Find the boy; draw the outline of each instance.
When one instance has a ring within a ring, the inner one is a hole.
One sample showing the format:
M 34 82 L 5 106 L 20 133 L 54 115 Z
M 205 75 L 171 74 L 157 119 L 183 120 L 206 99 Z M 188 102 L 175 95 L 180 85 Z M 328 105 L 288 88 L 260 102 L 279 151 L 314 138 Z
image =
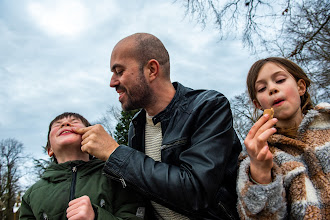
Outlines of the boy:
M 73 128 L 81 128 L 90 126 L 90 123 L 82 116 L 76 113 L 65 112 L 54 119 L 49 126 L 48 139 L 46 148 L 49 156 L 53 157 L 54 161 L 47 169 L 40 180 L 27 190 L 23 197 L 20 212 L 20 219 L 115 219 L 119 218 L 126 219 L 141 219 L 144 215 L 144 207 L 138 202 L 137 195 L 133 192 L 123 188 L 120 182 L 112 181 L 102 174 L 102 170 L 104 166 L 104 162 L 93 158 L 88 154 L 81 151 L 82 136 L 72 131 Z

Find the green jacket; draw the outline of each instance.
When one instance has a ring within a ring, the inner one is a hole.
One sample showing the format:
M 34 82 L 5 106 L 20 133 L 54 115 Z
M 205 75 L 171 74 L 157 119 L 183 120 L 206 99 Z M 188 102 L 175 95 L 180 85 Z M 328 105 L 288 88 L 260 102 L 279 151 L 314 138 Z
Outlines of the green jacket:
M 144 210 L 144 206 L 138 201 L 142 201 L 138 195 L 126 188 L 124 189 L 121 183 L 113 181 L 107 178 L 102 172 L 104 166 L 104 162 L 96 159 L 87 162 L 81 161 L 71 161 L 60 164 L 53 163 L 49 166 L 40 180 L 27 190 L 22 199 L 22 204 L 20 210 L 20 219 L 66 219 L 66 211 L 70 200 L 86 195 L 89 196 L 95 212 L 97 215 L 97 219 L 141 219 L 135 215 L 143 216 Z

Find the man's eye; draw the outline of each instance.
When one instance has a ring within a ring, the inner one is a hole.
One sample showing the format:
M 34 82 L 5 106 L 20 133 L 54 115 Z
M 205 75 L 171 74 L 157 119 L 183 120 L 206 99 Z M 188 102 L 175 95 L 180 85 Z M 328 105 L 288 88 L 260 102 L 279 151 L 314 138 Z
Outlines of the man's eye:
M 117 70 L 115 71 L 116 75 L 122 75 L 123 71 L 124 70 Z

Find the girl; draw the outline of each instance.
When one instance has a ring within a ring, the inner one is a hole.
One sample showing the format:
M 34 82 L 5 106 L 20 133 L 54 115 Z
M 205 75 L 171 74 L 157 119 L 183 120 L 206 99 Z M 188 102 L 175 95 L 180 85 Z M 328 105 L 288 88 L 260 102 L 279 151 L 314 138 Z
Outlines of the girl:
M 273 108 L 274 112 L 274 118 L 270 119 L 268 114 L 264 115 L 253 125 L 244 142 L 246 150 L 241 153 L 237 187 L 238 199 L 238 209 L 241 219 L 283 219 L 287 218 L 298 219 L 325 219 L 330 217 L 330 122 L 330 104 L 322 103 L 313 109 L 307 89 L 310 85 L 310 81 L 302 69 L 296 64 L 284 58 L 271 57 L 260 60 L 253 64 L 248 74 L 247 81 L 248 92 L 252 101 L 256 108 L 261 110 Z

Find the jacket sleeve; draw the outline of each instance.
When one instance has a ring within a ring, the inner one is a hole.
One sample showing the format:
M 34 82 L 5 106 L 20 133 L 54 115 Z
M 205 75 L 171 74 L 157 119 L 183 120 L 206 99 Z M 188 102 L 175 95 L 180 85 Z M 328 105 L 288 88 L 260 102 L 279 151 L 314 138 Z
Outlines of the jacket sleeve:
M 112 174 L 122 179 L 131 184 L 143 194 L 152 200 L 167 206 L 177 211 L 179 209 L 186 213 L 203 212 L 215 203 L 217 204 L 216 199 L 220 192 L 223 202 L 227 199 L 235 200 L 233 207 L 236 205 L 236 193 L 235 188 L 236 182 L 237 160 L 238 156 L 241 151 L 241 145 L 233 128 L 232 121 L 232 116 L 228 100 L 223 96 L 218 93 L 211 98 L 204 99 L 192 108 L 190 112 L 183 113 L 184 118 L 179 118 L 175 123 L 182 123 L 182 129 L 189 127 L 188 142 L 179 156 L 179 160 L 172 163 L 158 162 L 148 157 L 144 153 L 123 145 L 119 146 L 107 160 L 104 170 L 107 174 Z M 227 190 L 230 186 L 234 189 L 230 192 Z M 175 129 L 181 132 L 178 125 Z
M 23 195 L 21 206 L 19 210 L 19 219 L 22 220 L 32 220 L 37 218 L 34 215 L 30 206 L 26 201 L 24 196 Z
M 240 158 L 244 158 L 240 163 L 238 174 L 237 185 L 238 201 L 237 205 L 239 214 L 241 219 L 284 219 L 287 213 L 286 206 L 285 189 L 283 185 L 283 178 L 278 168 L 275 163 L 272 172 L 274 178 L 272 183 L 268 184 L 254 184 L 250 179 L 249 175 L 250 163 L 250 159 L 245 151 L 241 154 Z

